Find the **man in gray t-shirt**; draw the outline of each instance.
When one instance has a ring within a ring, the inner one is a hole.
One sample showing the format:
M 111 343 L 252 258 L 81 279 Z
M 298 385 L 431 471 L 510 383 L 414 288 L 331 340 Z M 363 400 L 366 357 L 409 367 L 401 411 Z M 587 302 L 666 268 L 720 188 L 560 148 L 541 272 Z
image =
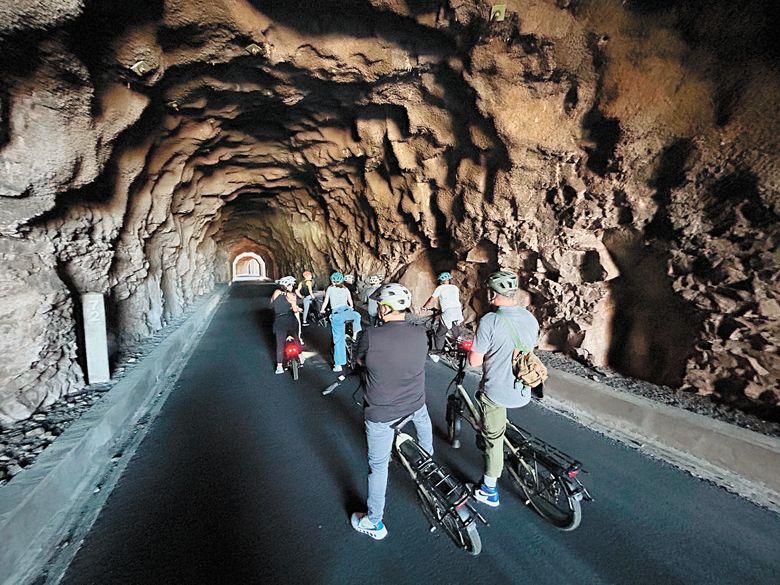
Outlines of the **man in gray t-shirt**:
M 484 413 L 482 429 L 482 435 L 485 441 L 485 471 L 482 486 L 474 493 L 477 500 L 493 507 L 499 506 L 499 497 L 496 485 L 503 469 L 503 440 L 507 419 L 506 409 L 525 406 L 531 399 L 531 389 L 515 378 L 512 366 L 512 357 L 516 346 L 512 331 L 524 346 L 531 349 L 535 347 L 539 334 L 539 325 L 534 316 L 524 308 L 517 306 L 515 297 L 518 286 L 518 275 L 508 271 L 500 271 L 491 275 L 486 281 L 489 302 L 496 307 L 496 311 L 487 314 L 480 320 L 468 363 L 474 367 L 482 366 L 483 374 L 478 397 Z

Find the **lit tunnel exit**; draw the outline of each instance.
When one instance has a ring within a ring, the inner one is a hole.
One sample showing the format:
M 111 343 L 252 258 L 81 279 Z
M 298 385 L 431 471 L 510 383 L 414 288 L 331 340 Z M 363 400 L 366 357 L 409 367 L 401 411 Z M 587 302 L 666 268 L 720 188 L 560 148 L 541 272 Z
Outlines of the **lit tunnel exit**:
M 231 268 L 232 282 L 243 281 L 259 281 L 268 279 L 267 275 L 266 264 L 262 256 L 251 252 L 245 252 L 236 256 L 232 262 Z

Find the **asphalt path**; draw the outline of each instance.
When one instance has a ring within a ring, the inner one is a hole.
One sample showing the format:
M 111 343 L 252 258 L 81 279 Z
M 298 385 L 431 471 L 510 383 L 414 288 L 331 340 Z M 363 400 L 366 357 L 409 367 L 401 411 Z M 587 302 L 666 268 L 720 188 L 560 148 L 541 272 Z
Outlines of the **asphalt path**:
M 512 420 L 581 460 L 590 473 L 583 478 L 596 501 L 583 504 L 583 522 L 576 531 L 564 533 L 545 523 L 514 494 L 506 477 L 501 483 L 501 508 L 483 510 L 491 525 L 479 528 L 484 550 L 477 558 L 457 549 L 444 534 L 430 533 L 415 494 L 413 483 L 397 463 L 391 463 L 385 519 L 389 535 L 379 543 L 350 529 L 348 514 L 365 509 L 367 462 L 361 409 L 351 400 L 355 383 L 349 379 L 328 398 L 319 394 L 335 377 L 330 369 L 326 331 L 306 328 L 307 348 L 323 353 L 307 362 L 297 383 L 288 375 L 275 375 L 267 286 L 240 283 L 223 302 L 177 384 L 126 469 L 64 576 L 63 584 L 332 584 L 384 583 L 405 584 L 516 583 L 541 584 L 703 584 L 778 585 L 780 581 L 780 517 L 723 490 L 615 442 L 561 416 L 534 405 L 512 413 Z M 435 429 L 435 457 L 462 479 L 473 481 L 481 476 L 481 458 L 472 438 L 466 434 L 461 450 L 451 450 L 444 438 L 445 389 L 453 374 L 445 365 L 429 363 L 427 374 L 428 405 Z

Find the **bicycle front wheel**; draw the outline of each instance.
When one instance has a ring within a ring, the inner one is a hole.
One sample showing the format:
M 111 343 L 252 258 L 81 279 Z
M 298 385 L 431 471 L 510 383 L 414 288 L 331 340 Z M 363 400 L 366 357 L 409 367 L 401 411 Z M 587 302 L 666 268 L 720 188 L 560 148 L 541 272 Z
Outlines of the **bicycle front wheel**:
M 353 367 L 353 338 L 349 334 L 345 338 L 346 364 L 351 370 Z
M 467 510 L 461 509 L 455 511 L 457 518 L 447 511 L 440 501 L 423 487 L 419 487 L 417 492 L 422 510 L 428 519 L 432 529 L 439 525 L 457 545 L 471 555 L 476 556 L 481 552 L 482 546 L 481 540 L 475 523 Z
M 580 525 L 582 515 L 580 501 L 568 491 L 564 479 L 539 462 L 536 458 L 528 456 L 519 456 L 508 464 L 508 471 L 513 482 L 527 497 L 534 509 L 547 521 L 560 530 L 569 531 L 576 529 Z

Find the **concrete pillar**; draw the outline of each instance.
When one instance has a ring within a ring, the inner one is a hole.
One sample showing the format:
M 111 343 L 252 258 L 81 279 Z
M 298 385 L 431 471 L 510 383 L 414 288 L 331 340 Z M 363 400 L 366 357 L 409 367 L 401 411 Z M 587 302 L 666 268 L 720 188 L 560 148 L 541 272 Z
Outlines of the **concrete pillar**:
M 87 379 L 90 384 L 108 382 L 110 378 L 108 356 L 104 296 L 100 293 L 84 293 L 82 297 L 82 301 L 84 324 L 84 334 L 87 362 Z

